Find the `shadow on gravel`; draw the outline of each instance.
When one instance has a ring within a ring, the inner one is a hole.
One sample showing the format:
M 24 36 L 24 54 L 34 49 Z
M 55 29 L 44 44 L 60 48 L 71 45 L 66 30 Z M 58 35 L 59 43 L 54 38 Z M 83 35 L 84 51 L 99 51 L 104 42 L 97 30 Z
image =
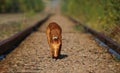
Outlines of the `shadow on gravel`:
M 57 58 L 59 59 L 63 59 L 67 57 L 68 57 L 68 55 L 62 54 Z

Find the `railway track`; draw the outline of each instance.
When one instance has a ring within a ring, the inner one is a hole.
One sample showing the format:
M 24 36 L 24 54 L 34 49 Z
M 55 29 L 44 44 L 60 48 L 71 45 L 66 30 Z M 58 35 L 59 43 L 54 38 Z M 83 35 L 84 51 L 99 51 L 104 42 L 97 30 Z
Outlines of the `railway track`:
M 120 71 L 120 66 L 119 62 L 116 62 L 112 57 L 103 47 L 99 46 L 98 45 L 91 34 L 80 31 L 75 30 L 75 28 L 74 28 L 77 21 L 74 21 L 74 22 L 70 20 L 66 17 L 61 15 L 54 15 L 50 17 L 49 16 L 45 19 L 35 25 L 30 27 L 25 30 L 14 35 L 14 41 L 13 38 L 6 39 L 9 41 L 3 41 L 0 47 L 3 48 L 8 48 L 5 50 L 3 49 L 1 53 L 2 54 L 8 50 L 9 50 L 8 47 L 12 47 L 10 50 L 14 48 L 16 48 L 8 54 L 4 59 L 0 61 L 0 72 L 4 72 L 13 73 L 22 72 L 41 73 L 119 73 Z M 62 28 L 63 33 L 62 36 L 62 42 L 63 44 L 61 53 L 61 58 L 56 61 L 52 60 L 49 54 L 49 48 L 47 42 L 45 31 L 48 24 L 53 21 L 57 22 Z M 31 33 L 35 30 L 37 30 L 33 33 Z M 20 40 L 19 41 L 19 42 L 16 41 Z M 86 29 L 84 26 L 83 27 Z

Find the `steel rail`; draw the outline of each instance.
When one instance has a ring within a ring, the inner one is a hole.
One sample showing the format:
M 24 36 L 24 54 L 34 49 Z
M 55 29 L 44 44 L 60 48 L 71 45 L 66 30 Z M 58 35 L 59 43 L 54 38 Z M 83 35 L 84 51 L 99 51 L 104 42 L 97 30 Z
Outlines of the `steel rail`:
M 69 16 L 68 17 L 70 20 L 84 28 L 85 31 L 90 33 L 96 37 L 105 44 L 109 47 L 115 51 L 120 54 L 120 44 L 119 44 L 115 41 L 113 40 L 109 37 L 104 34 L 101 33 L 96 31 L 89 27 L 85 25 L 84 25 L 78 21 L 73 18 Z

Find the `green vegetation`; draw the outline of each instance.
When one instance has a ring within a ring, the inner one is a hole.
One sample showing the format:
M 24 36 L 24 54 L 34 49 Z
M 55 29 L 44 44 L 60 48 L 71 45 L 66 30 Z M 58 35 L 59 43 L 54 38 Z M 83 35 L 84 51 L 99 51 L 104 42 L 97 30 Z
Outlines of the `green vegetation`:
M 74 28 L 75 30 L 79 31 L 81 31 L 79 30 L 84 31 L 83 27 L 80 27 L 79 24 L 76 24 Z
M 103 33 L 110 37 L 114 40 L 120 43 L 120 37 L 119 39 L 120 35 L 120 0 L 62 0 L 62 12 L 68 15 L 72 15 L 72 17 L 76 18 L 76 19 L 81 21 L 84 25 L 85 24 L 90 27 L 98 31 L 99 32 Z
M 0 0 L 0 13 L 10 13 L 23 12 L 40 12 L 44 7 L 42 0 Z

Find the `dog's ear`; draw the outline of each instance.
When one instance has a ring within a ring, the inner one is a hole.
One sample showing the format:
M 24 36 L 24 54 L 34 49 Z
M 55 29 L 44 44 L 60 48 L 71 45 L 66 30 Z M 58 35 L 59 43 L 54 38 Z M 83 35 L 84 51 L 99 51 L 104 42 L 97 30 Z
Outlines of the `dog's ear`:
M 51 39 L 56 40 L 59 38 L 56 36 L 55 36 Z

